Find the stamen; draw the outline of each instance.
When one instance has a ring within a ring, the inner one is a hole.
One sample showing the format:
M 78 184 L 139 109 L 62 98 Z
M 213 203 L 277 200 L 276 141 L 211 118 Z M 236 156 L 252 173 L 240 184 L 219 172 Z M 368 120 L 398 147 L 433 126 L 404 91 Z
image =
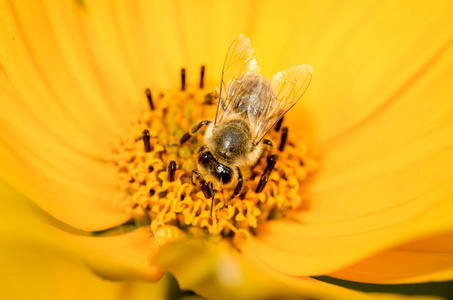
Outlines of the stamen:
M 270 175 L 278 159 L 278 155 L 271 155 L 268 159 L 268 164 L 264 172 L 264 174 Z
M 257 187 L 255 191 L 257 193 L 261 193 L 266 185 L 269 179 L 269 175 L 265 173 L 261 176 L 261 177 Z
M 204 85 L 204 80 L 205 70 L 205 66 L 201 66 L 200 82 L 199 87 L 201 89 L 203 89 Z
M 186 72 L 185 68 L 182 68 L 181 71 L 181 91 L 185 91 L 186 85 Z
M 204 99 L 204 103 L 207 105 L 210 105 L 214 103 L 216 98 L 216 92 L 212 92 L 207 94 L 206 94 Z
M 142 133 L 142 139 L 144 143 L 144 148 L 147 153 L 151 152 L 150 135 L 148 130 L 146 128 Z
M 212 194 L 211 190 L 209 186 L 204 179 L 201 179 L 199 183 L 202 191 L 206 199 L 208 199 L 212 198 Z
M 288 126 L 287 128 L 286 126 L 282 128 L 281 142 L 279 146 L 279 151 L 283 151 L 285 147 L 288 137 Z
M 175 181 L 176 162 L 172 160 L 169 164 L 168 167 L 168 181 L 172 182 Z
M 277 131 L 277 133 L 280 129 L 283 122 L 284 117 L 282 117 L 277 123 L 275 127 L 275 131 Z
M 154 106 L 152 98 L 152 96 L 151 92 L 149 88 L 148 87 L 145 91 L 145 94 L 148 100 L 151 110 L 154 110 Z

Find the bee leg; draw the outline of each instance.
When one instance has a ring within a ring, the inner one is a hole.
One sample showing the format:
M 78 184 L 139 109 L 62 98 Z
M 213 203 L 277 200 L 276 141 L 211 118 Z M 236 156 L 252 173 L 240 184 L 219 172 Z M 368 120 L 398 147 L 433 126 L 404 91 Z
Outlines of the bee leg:
M 269 152 L 268 158 L 273 152 L 273 144 L 271 140 L 267 139 L 263 139 L 262 143 L 268 146 Z
M 223 207 L 226 207 L 234 198 L 239 196 L 242 192 L 243 191 L 244 183 L 243 177 L 239 168 L 237 168 L 238 174 L 238 182 L 234 190 L 233 195 L 228 198 L 225 203 Z
M 194 175 L 198 178 L 196 179 L 203 178 L 204 176 L 204 175 L 194 170 L 192 170 L 190 178 L 191 179 L 191 183 L 194 185 L 196 185 L 196 184 L 193 179 Z
M 262 191 L 266 185 L 269 179 L 270 174 L 272 171 L 278 159 L 278 155 L 269 155 L 267 161 L 268 163 L 264 172 L 260 179 L 260 180 L 256 189 L 255 192 L 258 193 L 262 192 Z
M 210 191 L 212 195 L 211 204 L 210 214 L 210 218 L 212 218 L 213 209 L 215 202 L 214 204 L 215 196 L 215 191 L 213 187 L 213 183 L 211 182 L 209 185 Z
M 239 196 L 243 190 L 244 182 L 241 172 L 239 168 L 237 168 L 238 174 L 238 183 L 234 191 L 233 198 Z
M 189 131 L 182 136 L 180 140 L 180 144 L 182 144 L 189 140 L 194 134 L 195 133 L 204 125 L 208 125 L 212 122 L 208 120 L 204 120 L 195 125 L 191 127 Z

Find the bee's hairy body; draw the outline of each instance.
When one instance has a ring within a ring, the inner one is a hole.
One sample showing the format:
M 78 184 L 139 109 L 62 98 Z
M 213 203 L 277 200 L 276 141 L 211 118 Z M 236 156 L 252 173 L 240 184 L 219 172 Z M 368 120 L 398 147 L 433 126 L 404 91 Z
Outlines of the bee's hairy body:
M 180 140 L 181 145 L 187 141 L 203 126 L 207 126 L 204 136 L 204 144 L 198 152 L 198 169 L 192 171 L 191 183 L 195 184 L 195 177 L 206 198 L 211 198 L 214 203 L 215 192 L 223 188 L 234 188 L 233 194 L 228 201 L 243 194 L 244 180 L 251 174 L 251 167 L 257 163 L 263 153 L 265 147 L 269 147 L 269 154 L 272 154 L 273 146 L 271 141 L 264 138 L 269 131 L 300 98 L 307 88 L 311 80 L 312 67 L 305 65 L 293 66 L 284 71 L 276 73 L 271 80 L 264 79 L 253 55 L 253 49 L 250 44 L 250 40 L 245 35 L 240 35 L 232 44 L 228 51 L 223 68 L 220 89 L 217 98 L 217 112 L 213 121 L 204 120 L 193 126 Z M 277 160 L 278 155 L 271 155 L 266 168 L 255 191 L 262 191 Z M 211 203 L 211 216 L 213 206 Z
M 198 161 L 198 168 L 201 173 L 206 175 L 208 180 L 213 182 L 215 190 L 221 187 L 227 188 L 236 186 L 239 176 L 239 172 L 245 174 L 249 173 L 248 169 L 255 164 L 261 156 L 264 148 L 262 143 L 254 145 L 251 138 L 250 127 L 240 114 L 230 116 L 223 122 L 216 125 L 212 123 L 209 124 L 204 135 L 205 146 L 200 149 Z M 226 172 L 230 172 L 232 178 L 226 179 L 226 174 L 222 180 L 222 175 Z M 204 152 L 209 152 L 213 157 L 203 156 Z M 209 162 L 212 158 L 215 162 Z M 215 163 L 219 165 L 214 167 Z

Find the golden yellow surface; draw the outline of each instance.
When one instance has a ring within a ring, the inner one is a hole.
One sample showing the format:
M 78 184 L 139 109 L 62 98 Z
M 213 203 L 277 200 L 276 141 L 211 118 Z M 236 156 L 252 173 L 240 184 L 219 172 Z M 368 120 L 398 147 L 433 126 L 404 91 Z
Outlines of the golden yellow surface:
M 375 298 L 379 295 L 358 293 L 312 279 L 307 276 L 329 275 L 354 281 L 376 283 L 409 283 L 452 280 L 453 179 L 453 72 L 451 1 L 172 1 L 72 1 L 44 1 L 0 1 L 0 162 L 1 200 L 0 239 L 3 292 L 10 298 L 32 297 L 46 299 L 59 296 L 79 298 L 102 295 L 118 298 L 136 297 L 134 293 L 161 295 L 158 286 L 137 284 L 136 279 L 158 281 L 164 271 L 171 271 L 183 287 L 209 298 L 237 298 L 244 294 L 251 297 L 303 295 L 313 298 Z M 186 67 L 188 85 L 197 85 L 199 65 L 207 65 L 206 83 L 218 86 L 224 58 L 229 45 L 241 32 L 249 36 L 258 51 L 256 55 L 264 74 L 273 74 L 292 65 L 306 63 L 313 66 L 312 84 L 302 100 L 285 118 L 289 128 L 310 128 L 305 136 L 319 151 L 317 174 L 302 190 L 306 203 L 286 221 L 276 220 L 262 225 L 241 253 L 219 241 L 191 240 L 166 245 L 153 253 L 147 227 L 121 232 L 109 237 L 92 233 L 116 227 L 130 219 L 130 214 L 112 204 L 119 194 L 116 170 L 103 159 L 128 129 L 127 124 L 147 106 L 142 92 L 148 87 L 157 92 L 180 88 L 179 69 Z M 89 272 L 86 265 L 105 278 L 120 280 L 131 279 L 126 283 L 106 282 Z M 55 287 L 62 278 L 69 281 L 59 290 Z M 75 294 L 73 281 L 84 287 Z M 125 288 L 129 284 L 138 288 Z

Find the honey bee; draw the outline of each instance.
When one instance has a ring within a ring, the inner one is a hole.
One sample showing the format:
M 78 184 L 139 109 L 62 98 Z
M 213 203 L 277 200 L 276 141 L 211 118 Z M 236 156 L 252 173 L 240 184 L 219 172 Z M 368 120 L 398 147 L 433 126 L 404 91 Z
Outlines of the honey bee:
M 205 126 L 204 144 L 198 151 L 198 170 L 192 170 L 192 183 L 195 184 L 194 177 L 200 186 L 206 198 L 214 200 L 215 192 L 221 188 L 234 188 L 233 193 L 227 202 L 241 194 L 244 187 L 245 174 L 249 174 L 251 167 L 257 163 L 266 147 L 273 153 L 273 146 L 271 141 L 264 138 L 268 132 L 302 96 L 308 87 L 312 76 L 312 69 L 310 65 L 303 65 L 293 66 L 284 71 L 275 74 L 270 81 L 264 78 L 254 57 L 249 38 L 244 35 L 240 35 L 229 48 L 223 68 L 220 90 L 216 115 L 213 121 L 205 120 L 191 127 L 189 131 L 180 140 L 181 144 L 190 139 L 192 135 Z M 268 156 L 268 166 L 262 177 L 269 175 L 277 159 L 277 155 Z

